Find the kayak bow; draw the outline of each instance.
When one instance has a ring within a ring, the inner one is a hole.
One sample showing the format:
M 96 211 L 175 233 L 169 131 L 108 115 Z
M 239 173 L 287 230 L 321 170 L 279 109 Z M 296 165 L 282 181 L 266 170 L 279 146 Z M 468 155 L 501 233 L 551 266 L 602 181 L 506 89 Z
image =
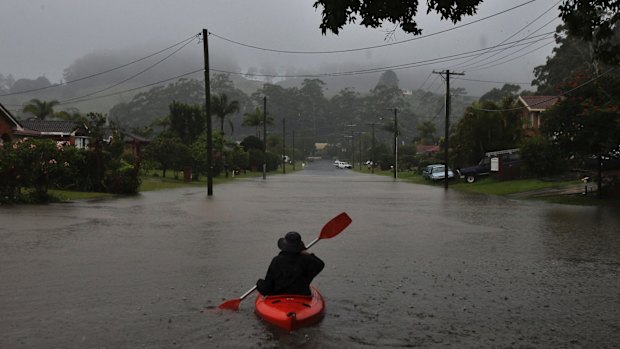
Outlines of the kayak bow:
M 278 327 L 291 331 L 301 327 L 311 325 L 321 320 L 324 314 L 324 310 L 325 306 L 323 298 L 316 288 L 311 287 L 312 296 L 294 295 L 282 295 L 268 296 L 258 295 L 255 302 L 255 312 L 264 320 Z

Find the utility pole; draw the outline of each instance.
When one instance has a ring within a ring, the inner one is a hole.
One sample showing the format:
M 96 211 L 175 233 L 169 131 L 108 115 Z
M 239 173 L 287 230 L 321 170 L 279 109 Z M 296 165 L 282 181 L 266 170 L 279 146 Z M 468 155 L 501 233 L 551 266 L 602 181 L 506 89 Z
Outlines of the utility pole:
M 359 170 L 361 173 L 362 167 L 362 140 L 361 133 L 362 132 L 358 133 L 359 145 Z
M 387 110 L 393 110 L 394 112 L 394 147 L 393 151 L 394 157 L 394 169 L 393 178 L 397 180 L 397 176 L 398 148 L 398 128 L 397 113 L 398 109 L 396 107 L 392 108 L 387 108 Z
M 448 174 L 449 166 L 448 168 L 449 152 L 449 137 L 450 115 L 450 106 L 451 102 L 450 95 L 450 75 L 464 75 L 464 73 L 458 73 L 452 72 L 448 69 L 440 72 L 433 71 L 434 74 L 440 74 L 443 78 L 443 74 L 445 74 L 446 87 L 445 108 L 445 126 L 444 149 L 444 188 L 448 190 Z
M 286 132 L 285 121 L 286 121 L 284 117 L 282 120 L 283 124 L 283 146 L 282 165 L 282 170 L 284 175 L 286 172 L 286 168 L 285 170 L 286 164 L 286 160 L 285 156 L 286 156 L 285 136 Z
M 351 127 L 351 159 L 351 166 L 353 167 L 355 166 L 354 157 L 354 131 L 353 127 L 357 126 L 355 125 L 357 124 L 349 124 L 344 126 L 349 127 Z
M 375 127 L 376 123 L 372 122 L 374 123 L 367 123 L 367 125 L 371 125 L 372 135 L 372 140 L 371 153 L 372 151 L 371 158 L 371 173 L 374 174 L 375 160 Z
M 268 97 L 264 96 L 264 100 L 263 121 L 263 134 L 264 140 L 263 161 L 263 180 L 267 179 L 266 178 L 266 166 L 267 168 L 266 162 L 266 158 L 267 138 L 266 122 L 267 118 L 266 116 L 267 114 L 267 98 Z
M 207 182 L 208 196 L 213 196 L 213 151 L 212 128 L 210 104 L 211 95 L 210 94 L 210 69 L 209 62 L 208 39 L 208 33 L 207 29 L 203 29 L 202 34 L 203 41 L 204 61 L 205 94 L 205 100 L 207 131 Z
M 293 169 L 294 172 L 296 170 L 295 165 L 295 132 L 296 131 L 292 130 L 292 153 L 291 158 Z

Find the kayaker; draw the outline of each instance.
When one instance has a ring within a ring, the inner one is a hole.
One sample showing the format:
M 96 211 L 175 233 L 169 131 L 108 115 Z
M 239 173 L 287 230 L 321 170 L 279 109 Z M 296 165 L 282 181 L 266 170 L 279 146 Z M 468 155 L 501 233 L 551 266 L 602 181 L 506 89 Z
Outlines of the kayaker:
M 311 295 L 310 284 L 314 278 L 324 269 L 324 262 L 313 254 L 306 251 L 305 246 L 300 235 L 296 232 L 288 232 L 284 238 L 279 238 L 277 245 L 281 251 L 277 256 L 273 258 L 269 266 L 265 279 L 259 279 L 256 284 L 259 292 L 263 295 L 277 295 L 281 294 L 302 295 Z

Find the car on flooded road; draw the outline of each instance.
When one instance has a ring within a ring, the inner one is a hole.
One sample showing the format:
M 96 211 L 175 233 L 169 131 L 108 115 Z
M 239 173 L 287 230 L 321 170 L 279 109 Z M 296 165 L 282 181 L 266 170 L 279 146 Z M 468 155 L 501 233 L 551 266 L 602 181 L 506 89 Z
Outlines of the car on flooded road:
M 435 166 L 430 169 L 429 178 L 432 181 L 442 180 L 445 179 L 445 166 L 443 165 L 438 165 L 440 166 Z M 454 173 L 448 166 L 448 179 L 450 179 L 454 178 Z

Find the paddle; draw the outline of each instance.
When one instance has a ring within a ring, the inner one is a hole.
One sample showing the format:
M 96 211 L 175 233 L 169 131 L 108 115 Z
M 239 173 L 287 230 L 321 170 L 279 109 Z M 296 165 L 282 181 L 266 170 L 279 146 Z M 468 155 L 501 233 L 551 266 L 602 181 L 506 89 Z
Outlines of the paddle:
M 306 249 L 310 248 L 320 240 L 323 239 L 328 239 L 333 237 L 337 235 L 345 229 L 352 221 L 346 212 L 342 212 L 324 225 L 318 237 L 307 245 Z M 221 309 L 238 310 L 240 302 L 256 290 L 257 286 L 255 284 L 251 289 L 244 293 L 240 298 L 228 300 L 218 306 Z

